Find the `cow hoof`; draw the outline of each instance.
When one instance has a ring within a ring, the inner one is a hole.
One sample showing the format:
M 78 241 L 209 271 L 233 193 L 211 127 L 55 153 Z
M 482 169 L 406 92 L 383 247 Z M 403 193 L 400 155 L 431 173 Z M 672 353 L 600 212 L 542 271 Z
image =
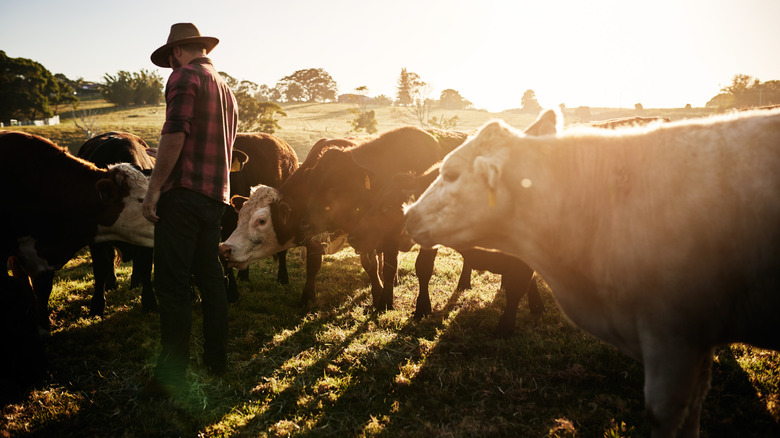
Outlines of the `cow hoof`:
M 415 310 L 413 313 L 413 318 L 418 321 L 423 319 L 431 314 L 431 310 L 424 311 L 426 310 Z

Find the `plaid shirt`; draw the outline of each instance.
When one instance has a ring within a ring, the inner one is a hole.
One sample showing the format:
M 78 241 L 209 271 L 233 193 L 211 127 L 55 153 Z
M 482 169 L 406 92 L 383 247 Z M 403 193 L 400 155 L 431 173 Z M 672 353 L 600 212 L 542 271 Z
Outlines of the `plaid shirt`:
M 162 187 L 162 193 L 178 187 L 190 189 L 227 204 L 230 198 L 229 173 L 233 144 L 236 136 L 238 117 L 237 103 L 233 94 L 208 58 L 200 58 L 173 71 L 168 79 L 165 92 L 167 105 L 165 122 L 162 129 L 162 134 L 184 132 L 186 137 L 180 156 L 168 179 Z

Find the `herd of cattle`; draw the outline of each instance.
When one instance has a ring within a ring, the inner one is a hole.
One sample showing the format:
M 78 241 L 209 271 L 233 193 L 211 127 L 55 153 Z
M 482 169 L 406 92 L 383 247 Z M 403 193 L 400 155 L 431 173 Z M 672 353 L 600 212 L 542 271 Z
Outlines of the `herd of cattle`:
M 514 330 L 518 303 L 526 293 L 533 315 L 544 309 L 533 277 L 535 272 L 548 283 L 561 309 L 574 324 L 621 349 L 645 366 L 645 401 L 654 437 L 698 436 L 701 405 L 709 386 L 714 347 L 740 341 L 764 348 L 780 349 L 780 214 L 780 109 L 756 111 L 685 121 L 623 119 L 564 129 L 560 113 L 545 110 L 524 132 L 494 121 L 472 134 L 403 127 L 368 140 L 324 139 L 315 144 L 301 164 L 292 147 L 271 134 L 240 134 L 235 143 L 231 175 L 232 209 L 225 213 L 221 249 L 231 301 L 238 299 L 233 269 L 239 268 L 239 279 L 252 262 L 274 255 L 279 262 L 278 281 L 287 284 L 286 250 L 299 246 L 306 247 L 306 278 L 301 300 L 304 306 L 316 300 L 316 278 L 329 242 L 345 238 L 356 251 L 370 280 L 373 304 L 378 310 L 392 309 L 399 251 L 421 244 L 415 266 L 419 281 L 416 317 L 432 313 L 428 289 L 439 244 L 456 249 L 465 260 L 458 288 L 469 288 L 471 268 L 499 273 L 508 299 L 495 334 L 508 337 Z M 0 132 L 0 174 L 8 195 L 0 207 L 2 257 L 14 274 L 2 269 L 3 329 L 36 337 L 35 326 L 49 328 L 48 300 L 55 272 L 87 244 L 91 250 L 95 281 L 91 313 L 102 315 L 105 290 L 115 288 L 114 247 L 126 258 L 134 257 L 132 285 L 141 285 L 143 310 L 156 308 L 151 279 L 152 224 L 143 218 L 140 208 L 152 163 L 145 141 L 128 133 L 108 133 L 85 142 L 76 158 L 44 138 L 16 132 Z M 15 358 L 42 356 L 35 342 L 17 341 Z M 14 367 L 19 379 L 30 377 L 30 368 Z

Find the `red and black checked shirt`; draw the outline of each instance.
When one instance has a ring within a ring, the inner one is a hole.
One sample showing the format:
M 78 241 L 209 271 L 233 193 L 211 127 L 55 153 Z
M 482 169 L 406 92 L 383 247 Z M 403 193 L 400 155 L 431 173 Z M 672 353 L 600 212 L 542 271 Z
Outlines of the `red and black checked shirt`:
M 237 103 L 234 96 L 225 82 L 217 72 L 208 58 L 200 58 L 173 71 L 168 80 L 165 92 L 167 105 L 166 120 L 162 129 L 162 134 L 184 132 L 186 136 L 180 156 L 168 179 L 162 187 L 162 193 L 178 187 L 190 189 L 227 204 L 230 198 L 229 173 L 233 144 L 236 136 L 238 117 Z

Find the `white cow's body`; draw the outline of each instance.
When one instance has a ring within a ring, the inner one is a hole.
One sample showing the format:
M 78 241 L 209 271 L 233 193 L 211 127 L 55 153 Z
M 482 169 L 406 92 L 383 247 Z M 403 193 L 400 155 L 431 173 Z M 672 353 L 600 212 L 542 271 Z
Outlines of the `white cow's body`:
M 645 365 L 645 396 L 655 436 L 697 436 L 701 403 L 708 388 L 714 346 L 740 341 L 780 350 L 780 173 L 780 111 L 765 111 L 616 131 L 584 129 L 538 138 L 527 137 L 495 121 L 445 159 L 440 177 L 407 213 L 407 231 L 422 245 L 475 246 L 507 252 L 523 259 L 547 281 L 564 313 L 578 326 L 613 344 Z

